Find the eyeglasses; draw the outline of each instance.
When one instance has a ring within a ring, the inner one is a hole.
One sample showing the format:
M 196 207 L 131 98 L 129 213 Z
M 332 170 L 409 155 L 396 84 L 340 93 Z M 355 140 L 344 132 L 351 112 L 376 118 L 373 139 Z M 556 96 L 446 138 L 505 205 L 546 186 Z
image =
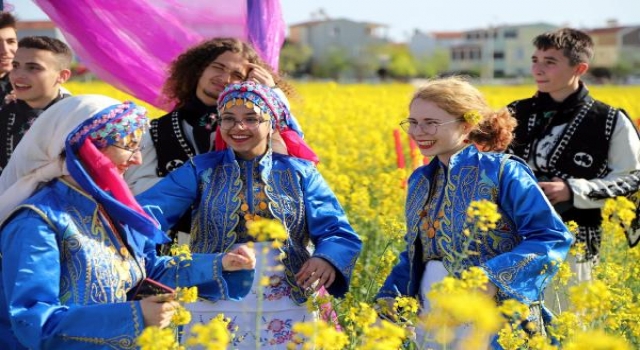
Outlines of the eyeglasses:
M 415 129 L 419 127 L 422 132 L 426 134 L 433 135 L 437 133 L 439 127 L 443 125 L 449 124 L 461 121 L 461 119 L 456 119 L 448 122 L 440 123 L 431 120 L 419 122 L 415 120 L 411 119 L 406 119 L 399 124 L 404 131 L 408 133 Z
M 212 62 L 210 66 L 215 75 L 218 76 L 222 75 L 223 73 L 227 73 L 229 76 L 230 81 L 234 83 L 244 81 L 246 78 L 244 74 L 242 72 L 228 68 L 225 66 L 216 62 Z
M 240 120 L 236 120 L 235 118 L 231 117 L 222 117 L 220 120 L 220 128 L 224 130 L 229 130 L 233 128 L 237 124 L 242 126 L 243 128 L 251 130 L 258 128 L 260 124 L 268 121 L 271 119 L 255 118 L 251 117 Z
M 130 152 L 132 153 L 127 161 L 130 161 L 136 153 L 141 151 L 144 150 L 145 146 L 144 145 L 140 145 L 137 147 L 133 148 L 116 144 L 112 144 L 111 146 Z

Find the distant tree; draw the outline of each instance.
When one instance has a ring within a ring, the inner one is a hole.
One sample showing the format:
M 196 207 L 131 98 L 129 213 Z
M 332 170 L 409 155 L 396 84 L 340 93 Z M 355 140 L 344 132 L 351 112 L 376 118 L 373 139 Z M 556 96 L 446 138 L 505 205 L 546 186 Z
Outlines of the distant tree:
M 635 70 L 632 62 L 624 61 L 619 61 L 613 68 L 612 66 L 611 72 L 615 77 L 620 78 L 625 78 L 630 75 L 633 74 Z M 640 63 L 639 65 L 638 69 L 639 67 L 640 69 Z M 640 72 L 640 70 L 637 71 Z
M 379 45 L 375 47 L 375 51 L 378 57 L 385 57 L 385 64 L 378 68 L 384 69 L 384 73 L 393 78 L 401 79 L 405 79 L 413 77 L 417 74 L 416 62 L 407 45 L 389 44 L 385 45 Z
M 352 60 L 352 66 L 355 77 L 358 81 L 365 79 L 374 77 L 378 68 L 380 67 L 379 50 L 377 45 L 373 45 L 363 48 Z
M 412 55 L 407 51 L 405 52 L 397 52 L 394 54 L 392 54 L 389 64 L 388 69 L 391 75 L 396 78 L 402 79 L 406 79 L 414 77 L 417 75 L 417 71 L 414 59 Z
M 280 71 L 292 76 L 299 76 L 307 71 L 310 63 L 310 59 L 312 55 L 312 50 L 309 46 L 294 43 L 286 39 L 280 52 Z
M 448 71 L 440 73 L 438 76 L 442 77 L 455 76 L 460 76 L 472 78 L 479 78 L 481 75 L 481 68 L 477 67 L 473 68 L 455 71 Z
M 322 78 L 331 78 L 335 80 L 339 80 L 343 73 L 349 69 L 351 65 L 351 61 L 347 52 L 345 49 L 337 47 L 331 47 L 325 56 L 312 62 L 312 74 L 317 77 Z
M 444 49 L 438 49 L 430 55 L 421 57 L 416 60 L 416 64 L 418 72 L 418 76 L 426 78 L 434 77 L 448 71 L 450 64 L 450 55 L 448 50 Z

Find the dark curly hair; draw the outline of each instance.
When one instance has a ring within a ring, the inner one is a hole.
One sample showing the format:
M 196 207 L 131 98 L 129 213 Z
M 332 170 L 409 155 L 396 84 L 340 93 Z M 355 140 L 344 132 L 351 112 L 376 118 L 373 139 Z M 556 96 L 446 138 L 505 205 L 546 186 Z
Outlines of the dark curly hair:
M 268 71 L 273 77 L 275 84 L 288 95 L 293 94 L 293 88 L 287 83 L 267 64 L 261 59 L 253 47 L 249 44 L 241 40 L 234 38 L 215 38 L 203 42 L 190 48 L 175 59 L 171 64 L 169 70 L 169 77 L 163 87 L 163 94 L 167 102 L 173 102 L 179 107 L 184 105 L 195 93 L 199 79 L 205 68 L 219 56 L 225 52 L 229 51 L 239 54 L 251 63 L 260 65 Z

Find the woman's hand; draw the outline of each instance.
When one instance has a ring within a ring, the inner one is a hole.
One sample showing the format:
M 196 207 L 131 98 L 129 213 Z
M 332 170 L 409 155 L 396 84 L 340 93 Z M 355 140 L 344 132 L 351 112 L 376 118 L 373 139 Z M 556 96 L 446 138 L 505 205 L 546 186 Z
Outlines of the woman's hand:
M 176 309 L 180 305 L 174 299 L 176 295 L 170 294 L 164 294 L 162 295 L 157 295 L 148 297 L 140 300 L 145 326 L 145 327 L 152 326 L 156 326 L 160 328 L 164 328 L 170 325 L 171 321 Z
M 546 196 L 553 205 L 562 202 L 569 201 L 571 198 L 571 190 L 565 181 L 557 177 L 553 177 L 550 182 L 539 182 L 539 185 Z
M 256 257 L 255 250 L 246 245 L 241 245 L 225 254 L 222 259 L 223 270 L 227 271 L 250 270 L 255 268 L 256 261 Z
M 266 69 L 259 65 L 251 63 L 248 63 L 248 68 L 249 72 L 247 75 L 247 80 L 253 81 L 260 84 L 273 88 L 275 84 L 273 77 Z
M 297 285 L 303 289 L 311 287 L 316 282 L 318 282 L 314 289 L 317 291 L 323 286 L 328 289 L 335 280 L 336 272 L 334 267 L 327 261 L 318 257 L 312 257 L 305 262 L 300 270 L 295 276 Z

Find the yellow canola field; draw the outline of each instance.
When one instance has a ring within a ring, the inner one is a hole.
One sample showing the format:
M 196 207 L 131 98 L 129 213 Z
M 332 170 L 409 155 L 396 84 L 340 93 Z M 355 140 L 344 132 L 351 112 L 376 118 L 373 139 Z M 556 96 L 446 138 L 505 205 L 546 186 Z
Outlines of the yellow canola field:
M 400 136 L 406 159 L 406 170 L 397 170 L 397 158 L 394 140 L 394 130 L 399 130 L 398 123 L 408 115 L 407 104 L 415 87 L 407 84 L 360 85 L 356 84 L 344 85 L 333 83 L 299 83 L 295 85 L 298 96 L 291 98 L 292 110 L 304 129 L 308 143 L 316 150 L 321 160 L 319 168 L 347 210 L 355 226 L 368 235 L 366 228 L 373 228 L 391 219 L 401 219 L 404 196 L 402 181 L 414 167 L 422 161 L 420 155 L 410 153 L 407 135 L 400 131 Z M 589 88 L 594 97 L 612 105 L 623 108 L 637 121 L 640 116 L 640 105 L 638 101 L 640 86 L 594 86 Z M 534 86 L 482 86 L 482 90 L 493 107 L 500 108 L 514 100 L 531 96 L 535 91 Z M 87 83 L 71 82 L 65 86 L 74 94 L 94 93 L 107 95 L 122 100 L 131 99 L 131 97 L 107 84 L 99 82 Z M 161 116 L 164 112 L 145 103 L 140 102 L 149 108 L 151 117 Z

